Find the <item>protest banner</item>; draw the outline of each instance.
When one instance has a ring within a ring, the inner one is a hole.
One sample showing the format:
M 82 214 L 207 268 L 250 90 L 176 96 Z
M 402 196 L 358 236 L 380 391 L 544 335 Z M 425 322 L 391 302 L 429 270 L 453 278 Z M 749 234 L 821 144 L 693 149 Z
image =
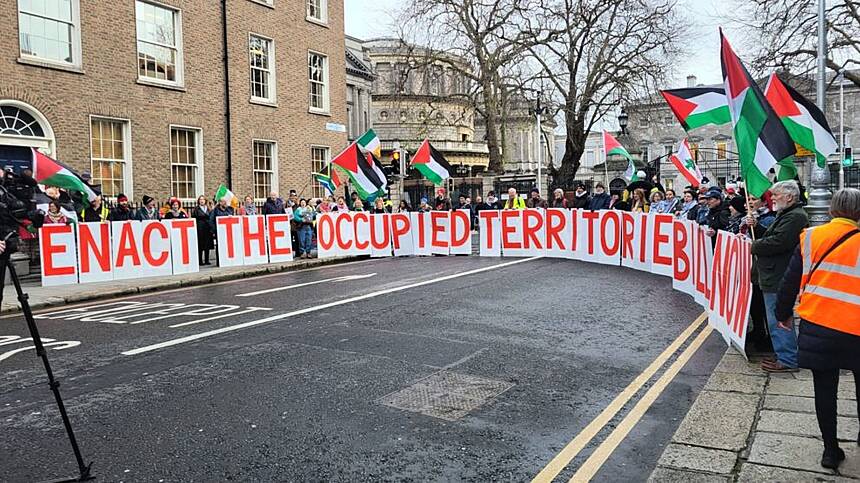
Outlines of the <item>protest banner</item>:
M 501 256 L 501 234 L 500 211 L 483 210 L 479 212 L 479 252 L 480 256 L 485 256 L 496 257 Z
M 79 246 L 78 253 L 79 283 L 87 283 L 100 282 L 113 280 L 110 227 L 110 223 L 79 223 L 77 227 Z
M 372 214 L 370 228 L 371 252 L 371 257 L 387 257 L 392 255 L 391 242 L 391 226 L 389 218 L 390 214 Z
M 240 216 L 221 216 L 216 218 L 216 231 L 217 243 L 218 263 L 219 267 L 241 266 L 244 265 L 244 256 L 242 230 L 242 222 Z
M 290 225 L 290 215 L 286 214 L 266 215 L 266 223 L 268 236 L 267 247 L 270 263 L 280 263 L 292 261 L 294 257 L 292 247 L 292 243 Z
M 471 223 L 469 210 L 455 210 L 451 212 L 450 225 L 451 234 L 450 235 L 450 255 L 471 255 L 472 251 Z
M 39 238 L 41 262 L 41 272 L 42 286 L 54 286 L 78 283 L 78 266 L 76 258 L 76 239 L 73 225 L 66 225 L 47 224 L 39 230 Z

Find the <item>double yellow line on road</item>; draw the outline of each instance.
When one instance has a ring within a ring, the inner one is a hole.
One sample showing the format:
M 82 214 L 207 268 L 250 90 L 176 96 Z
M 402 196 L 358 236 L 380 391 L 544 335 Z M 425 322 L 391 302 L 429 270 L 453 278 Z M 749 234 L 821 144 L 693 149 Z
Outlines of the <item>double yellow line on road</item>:
M 590 423 L 554 457 L 532 481 L 536 483 L 545 483 L 553 481 L 582 450 L 622 409 L 633 397 L 660 369 L 706 320 L 707 314 L 703 312 L 639 375 Z M 681 369 L 701 346 L 713 329 L 707 325 L 638 402 L 630 412 L 577 471 L 570 481 L 574 482 L 589 481 L 596 473 Z

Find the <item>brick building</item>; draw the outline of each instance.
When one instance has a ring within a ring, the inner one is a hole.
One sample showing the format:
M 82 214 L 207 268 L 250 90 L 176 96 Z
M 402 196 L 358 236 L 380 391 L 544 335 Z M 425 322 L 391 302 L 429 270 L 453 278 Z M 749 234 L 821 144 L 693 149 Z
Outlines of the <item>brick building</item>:
M 132 0 L 116 3 L 69 0 L 21 0 L 0 5 L 0 22 L 8 27 L 0 32 L 3 49 L 0 60 L 0 165 L 22 166 L 28 158 L 28 148 L 33 145 L 81 172 L 89 171 L 108 197 L 123 192 L 137 201 L 146 193 L 160 200 L 172 195 L 191 200 L 199 195 L 211 196 L 221 183 L 229 183 L 237 195 L 252 194 L 261 199 L 271 190 L 297 189 L 308 197 L 314 190 L 310 174 L 346 145 L 346 91 L 342 0 Z

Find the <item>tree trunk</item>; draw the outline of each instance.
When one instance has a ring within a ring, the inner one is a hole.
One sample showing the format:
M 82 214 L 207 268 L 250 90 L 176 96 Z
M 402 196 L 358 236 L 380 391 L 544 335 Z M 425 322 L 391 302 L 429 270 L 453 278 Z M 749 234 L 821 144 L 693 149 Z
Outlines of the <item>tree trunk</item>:
M 499 173 L 503 172 L 503 168 L 501 156 L 501 151 L 499 147 L 498 129 L 499 119 L 499 111 L 497 101 L 493 87 L 492 82 L 487 78 L 487 74 L 483 74 L 481 79 L 486 115 L 486 139 L 489 151 L 489 157 L 488 172 Z
M 584 151 L 584 147 L 587 134 L 584 130 L 584 123 L 581 119 L 577 119 L 568 112 L 566 115 L 566 135 L 565 152 L 556 173 L 555 186 L 567 190 L 571 190 L 575 188 L 574 181 L 579 168 L 581 164 L 580 160 Z

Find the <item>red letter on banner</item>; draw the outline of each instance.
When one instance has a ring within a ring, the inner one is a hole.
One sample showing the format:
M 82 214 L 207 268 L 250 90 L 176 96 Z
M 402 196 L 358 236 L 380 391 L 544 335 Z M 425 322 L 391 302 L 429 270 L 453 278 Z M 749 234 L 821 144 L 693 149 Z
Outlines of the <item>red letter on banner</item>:
M 225 247 L 227 252 L 227 256 L 231 259 L 235 257 L 235 251 L 233 235 L 233 225 L 234 225 L 240 222 L 240 218 L 236 217 L 220 217 L 216 218 L 216 222 L 222 225 L 226 228 L 225 233 Z
M 564 249 L 565 247 L 562 241 L 560 234 L 564 229 L 567 221 L 567 217 L 565 217 L 565 212 L 553 210 L 548 210 L 546 213 L 546 232 L 547 248 L 548 250 L 559 249 Z
M 119 240 L 117 253 L 115 255 L 116 264 L 114 265 L 118 268 L 123 266 L 126 258 L 130 257 L 133 266 L 137 266 L 141 265 L 141 261 L 133 231 L 132 222 L 127 222 L 122 224 L 119 236 Z
M 502 212 L 501 216 L 502 246 L 503 249 L 522 249 L 522 243 L 515 243 L 510 239 L 510 235 L 514 233 L 517 227 L 510 225 L 511 219 L 520 217 L 521 210 L 507 210 Z
M 635 256 L 633 248 L 633 240 L 635 232 L 635 220 L 632 214 L 628 212 L 621 212 L 622 231 L 622 258 L 627 259 L 632 258 Z
M 356 249 L 361 250 L 365 250 L 371 245 L 369 240 L 362 242 L 359 241 L 359 221 L 360 221 L 369 226 L 370 220 L 367 212 L 358 212 L 353 215 L 353 232 L 354 236 L 353 238 L 355 245 Z
M 90 261 L 90 255 L 93 254 L 102 272 L 107 272 L 111 271 L 109 223 L 79 223 L 79 241 L 81 253 L 80 262 L 80 270 L 82 275 L 91 272 Z M 94 228 L 100 231 L 100 246 L 97 247 L 91 230 Z
M 431 235 L 431 247 L 446 248 L 450 245 L 439 238 L 440 233 L 444 235 L 445 227 L 440 224 L 440 221 L 449 219 L 449 212 L 443 211 L 430 211 Z
M 595 243 L 594 242 L 596 231 L 594 228 L 595 227 L 595 223 L 601 213 L 594 211 L 584 211 L 580 214 L 585 221 L 586 219 L 587 227 L 586 233 L 588 240 L 588 254 L 591 255 L 595 254 L 594 247 Z
M 666 225 L 672 225 L 674 219 L 672 215 L 664 214 L 654 215 L 654 241 L 652 253 L 652 264 L 660 266 L 667 267 L 667 271 L 671 269 L 673 258 L 661 255 L 661 248 L 670 244 L 670 235 L 665 234 L 661 234 L 662 227 Z
M 689 241 L 686 226 L 682 223 L 675 223 L 673 226 L 673 241 L 674 245 L 673 270 L 673 278 L 678 281 L 685 281 L 690 275 L 690 261 L 685 249 Z
M 41 228 L 41 257 L 44 277 L 76 275 L 76 267 L 73 265 L 60 266 L 54 264 L 54 255 L 63 255 L 71 252 L 72 259 L 74 256 L 74 246 L 69 246 L 65 244 L 54 244 L 52 237 L 55 234 L 71 234 L 73 229 L 72 225 L 46 224 Z M 72 242 L 75 237 L 72 236 Z
M 190 253 L 188 248 L 191 235 L 196 226 L 193 219 L 174 219 L 172 222 L 172 226 L 179 230 L 181 242 L 181 262 L 184 266 L 191 262 Z
M 258 253 L 266 254 L 266 243 L 265 236 L 264 221 L 262 217 L 257 217 L 253 218 L 247 217 L 242 217 L 242 221 L 244 257 L 252 257 L 251 242 L 254 241 L 258 244 Z M 252 232 L 250 229 L 252 225 L 252 221 L 255 226 L 256 230 Z
M 471 224 L 467 213 L 461 210 L 455 210 L 451 212 L 450 226 L 451 228 L 451 248 L 460 246 L 466 243 L 470 237 L 470 226 Z M 460 227 L 464 228 L 461 230 L 457 229 Z
M 164 240 L 169 242 L 169 234 L 167 228 L 161 223 L 151 223 L 144 227 L 142 236 L 143 250 L 143 255 L 147 262 L 154 267 L 159 267 L 165 264 L 169 259 L 170 255 L 169 250 L 162 251 L 160 255 L 156 257 L 151 253 L 152 245 L 151 240 L 152 232 L 156 232 Z
M 351 249 L 353 244 L 353 240 L 348 240 L 348 243 L 344 242 L 344 241 L 341 235 L 342 230 L 341 226 L 343 221 L 352 222 L 352 216 L 346 212 L 342 214 L 339 214 L 335 223 L 335 238 L 338 246 L 341 250 L 346 251 Z
M 604 255 L 609 257 L 617 255 L 621 245 L 621 241 L 618 235 L 619 233 L 619 224 L 620 222 L 618 212 L 609 210 L 611 211 L 604 211 L 600 223 L 600 233 L 605 236 L 601 236 L 601 248 Z M 608 220 L 612 220 L 613 224 L 613 229 L 616 235 L 614 238 L 614 245 L 610 246 L 606 243 L 607 236 L 604 235 L 607 233 L 607 226 Z
M 544 221 L 542 214 L 539 210 L 531 209 L 523 210 L 523 229 L 524 233 L 523 240 L 525 249 L 535 248 L 541 251 L 544 247 L 540 239 L 536 235 L 538 231 L 542 228 Z M 533 225 L 530 220 L 535 221 Z
M 484 230 L 486 236 L 487 244 L 487 248 L 494 249 L 493 229 L 495 220 L 499 218 L 499 212 L 492 210 L 485 210 L 479 212 L 479 217 L 486 222 L 486 230 Z
M 318 242 L 323 250 L 329 250 L 333 247 L 335 227 L 331 215 L 327 216 L 322 216 L 319 222 L 318 237 Z
M 410 220 L 406 213 L 396 213 L 391 215 L 392 231 L 392 236 L 394 248 L 399 250 L 401 247 L 400 242 L 400 238 L 408 234 L 410 227 Z

